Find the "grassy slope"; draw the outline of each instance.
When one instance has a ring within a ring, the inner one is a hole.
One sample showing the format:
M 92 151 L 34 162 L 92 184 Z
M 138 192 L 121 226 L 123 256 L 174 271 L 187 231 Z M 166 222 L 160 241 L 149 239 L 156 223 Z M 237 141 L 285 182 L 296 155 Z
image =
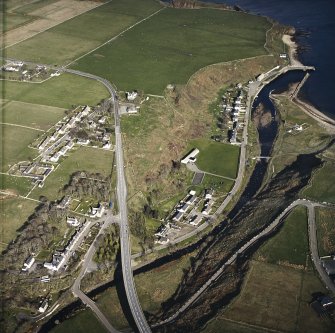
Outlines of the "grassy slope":
M 7 82 L 0 81 L 0 87 L 5 92 L 3 98 L 10 100 L 25 102 L 36 104 L 53 106 L 63 108 L 69 108 L 73 105 L 77 104 L 86 105 L 84 104 L 94 105 L 109 96 L 105 87 L 101 84 L 95 81 L 74 75 L 66 74 L 62 74 L 61 76 L 53 78 L 41 84 L 35 84 L 20 82 Z
M 17 162 L 27 160 L 36 156 L 38 151 L 28 148 L 27 146 L 36 139 L 41 132 L 39 132 L 34 130 L 7 125 L 0 125 L 0 136 L 4 144 L 0 146 L 0 155 L 2 159 L 1 164 L 1 171 L 4 172 L 8 171 L 9 167 Z
M 317 208 L 316 212 L 317 234 L 318 240 L 318 244 L 319 256 L 323 256 L 335 253 L 335 230 L 334 226 L 335 222 L 335 210 L 331 209 L 321 208 Z
M 81 59 L 76 67 L 84 71 L 92 71 L 98 75 L 105 76 L 116 84 L 119 89 L 124 90 L 137 88 L 149 93 L 161 94 L 168 83 L 185 83 L 190 76 L 199 69 L 210 64 L 260 55 L 266 53 L 263 46 L 265 42 L 265 32 L 270 26 L 269 22 L 262 18 L 241 13 L 208 9 L 190 10 L 179 10 L 168 8 L 127 32 L 121 37 L 96 51 L 100 56 L 92 54 Z
M 45 182 L 44 188 L 36 188 L 31 195 L 33 198 L 38 199 L 41 195 L 45 196 L 50 200 L 56 200 L 59 196 L 59 191 L 69 182 L 71 174 L 78 170 L 83 171 L 87 171 L 101 173 L 106 176 L 109 175 L 112 167 L 112 158 L 113 154 L 111 152 L 98 149 L 84 147 L 80 147 L 62 162 L 56 170 L 52 172 Z
M 313 178 L 311 182 L 311 186 L 307 187 L 302 193 L 304 197 L 314 200 L 324 201 L 332 203 L 335 203 L 335 163 L 328 161 L 321 169 L 317 171 Z
M 88 332 L 101 333 L 107 332 L 100 322 L 95 316 L 91 310 L 86 310 L 83 312 L 81 312 L 67 320 L 63 322 L 50 331 L 52 333 L 66 333 L 70 332 L 75 333 L 84 333 Z
M 7 49 L 7 57 L 51 64 L 64 64 L 82 55 L 106 41 L 141 19 L 149 15 L 160 7 L 159 3 L 153 0 L 114 0 L 92 10 L 82 14 L 59 25 L 11 47 Z
M 58 108 L 42 105 L 12 101 L 8 102 L 0 111 L 0 116 L 3 122 L 8 123 L 12 123 L 31 127 L 40 129 L 47 130 L 65 115 L 64 109 Z
M 1 213 L 0 217 L 1 221 L 0 225 L 1 235 L 1 242 L 7 243 L 14 239 L 16 234 L 16 231 L 29 216 L 33 213 L 37 203 L 33 201 L 23 199 L 15 198 L 10 199 L 6 199 L 1 206 Z
M 312 118 L 305 113 L 297 106 L 287 98 L 284 96 L 278 96 L 276 104 L 279 109 L 281 118 L 286 123 L 282 125 L 282 130 L 279 135 L 276 145 L 275 144 L 274 156 L 270 162 L 274 167 L 276 173 L 277 173 L 295 160 L 297 155 L 305 153 L 310 153 L 316 150 L 322 144 L 329 139 L 329 135 L 326 134 L 324 129 Z M 287 132 L 296 124 L 305 124 L 306 129 L 302 132 L 293 134 Z
M 296 265 L 305 265 L 308 252 L 307 220 L 307 213 L 305 207 L 297 207 L 289 215 L 279 233 L 264 244 L 258 252 L 259 257 L 265 258 L 266 261 L 273 264 L 277 264 L 281 261 Z
M 11 176 L 3 174 L 0 174 L 0 189 L 9 190 L 20 195 L 26 195 L 32 187 L 32 183 L 30 179 L 26 178 L 18 177 Z

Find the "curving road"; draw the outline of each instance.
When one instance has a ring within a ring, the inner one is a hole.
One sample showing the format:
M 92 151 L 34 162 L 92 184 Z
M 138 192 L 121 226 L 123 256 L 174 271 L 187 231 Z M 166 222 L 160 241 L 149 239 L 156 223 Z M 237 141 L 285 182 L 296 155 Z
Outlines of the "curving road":
M 120 234 L 121 256 L 122 269 L 124 285 L 129 305 L 138 330 L 139 332 L 143 333 L 152 332 L 147 322 L 139 302 L 133 277 L 133 273 L 131 265 L 131 257 L 130 234 L 128 222 L 127 203 L 127 189 L 124 171 L 124 167 L 122 143 L 120 122 L 119 105 L 117 99 L 116 93 L 111 83 L 107 80 L 97 76 L 79 71 L 70 69 L 65 69 L 66 72 L 92 79 L 101 82 L 108 90 L 111 95 L 114 107 L 115 129 L 115 151 L 117 175 L 117 193 L 120 221 Z
M 316 268 L 321 278 L 328 289 L 335 293 L 335 286 L 322 267 L 318 254 L 314 207 L 317 206 L 327 206 L 326 205 L 309 201 L 304 199 L 298 199 L 290 204 L 275 220 L 258 234 L 248 241 L 229 258 L 212 276 L 195 294 L 190 297 L 178 311 L 168 318 L 160 322 L 153 325 L 153 327 L 157 327 L 173 321 L 193 303 L 197 300 L 200 296 L 214 281 L 218 279 L 225 269 L 228 266 L 236 260 L 238 256 L 242 254 L 251 246 L 258 242 L 260 239 L 269 234 L 282 223 L 292 209 L 298 206 L 302 205 L 307 207 L 308 211 L 309 238 L 311 255 Z
M 110 224 L 117 222 L 116 218 L 109 212 L 107 218 L 103 218 L 97 221 L 104 220 L 104 225 L 100 228 L 99 232 L 95 238 L 88 251 L 86 252 L 80 272 L 73 285 L 71 289 L 74 296 L 79 297 L 83 303 L 87 306 L 91 308 L 91 309 L 100 321 L 105 327 L 109 333 L 121 333 L 113 327 L 105 316 L 100 310 L 94 301 L 90 298 L 83 292 L 80 289 L 81 281 L 86 273 L 87 269 L 90 264 L 95 253 L 98 247 L 96 240 L 97 240 L 99 236 L 103 234 Z

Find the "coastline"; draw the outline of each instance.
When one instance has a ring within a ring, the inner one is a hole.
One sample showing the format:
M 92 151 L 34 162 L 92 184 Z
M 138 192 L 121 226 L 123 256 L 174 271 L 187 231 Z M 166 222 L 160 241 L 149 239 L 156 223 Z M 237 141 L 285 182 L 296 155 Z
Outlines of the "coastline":
M 292 100 L 292 101 L 306 113 L 317 121 L 328 130 L 335 134 L 335 120 L 329 117 L 319 110 L 313 105 L 307 101 L 302 100 L 298 96 L 299 90 L 296 95 Z M 294 35 L 285 34 L 281 37 L 283 42 L 288 48 L 288 53 L 290 64 L 293 66 L 303 66 L 303 64 L 299 61 L 297 53 L 298 46 L 297 42 L 293 41 Z M 298 89 L 300 90 L 302 86 Z
M 288 47 L 288 52 L 289 58 L 291 65 L 296 66 L 303 66 L 303 65 L 299 60 L 297 55 L 298 45 L 293 39 L 294 36 L 293 35 L 285 34 L 282 36 L 282 40 L 284 44 Z

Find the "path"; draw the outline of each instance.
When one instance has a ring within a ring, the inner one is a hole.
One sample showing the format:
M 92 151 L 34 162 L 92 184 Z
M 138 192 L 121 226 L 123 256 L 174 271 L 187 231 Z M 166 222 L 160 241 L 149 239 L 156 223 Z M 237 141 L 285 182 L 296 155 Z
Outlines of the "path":
M 44 133 L 46 131 L 39 129 L 28 126 L 22 125 L 11 123 L 6 123 L 0 122 L 0 125 L 4 125 L 13 126 L 17 127 L 24 128 L 32 130 L 39 131 Z
M 147 20 L 153 16 L 157 14 L 161 11 L 165 9 L 165 7 L 164 7 L 160 9 L 146 17 L 130 26 L 118 34 L 97 47 L 93 49 L 79 57 L 67 64 L 65 67 L 68 67 L 72 64 L 76 62 L 84 57 L 88 55 L 111 42 L 115 40 L 123 34 L 139 24 Z
M 84 257 L 82 267 L 79 274 L 74 283 L 71 289 L 74 296 L 79 297 L 84 304 L 91 308 L 91 309 L 103 325 L 104 325 L 108 332 L 113 333 L 119 333 L 110 323 L 103 313 L 100 310 L 94 301 L 90 298 L 83 292 L 80 289 L 81 282 L 83 278 L 86 273 L 88 268 L 99 245 L 98 246 L 97 240 L 99 236 L 105 233 L 105 231 L 111 223 L 116 223 L 115 218 L 109 211 L 109 215 L 105 219 L 103 226 L 100 228 L 99 232 L 92 243 L 89 249 L 86 253 Z
M 202 173 L 218 177 L 229 180 L 234 181 L 236 180 L 233 178 L 228 177 L 212 173 L 204 171 L 199 169 L 195 163 L 187 163 L 186 166 L 190 171 L 198 173 Z

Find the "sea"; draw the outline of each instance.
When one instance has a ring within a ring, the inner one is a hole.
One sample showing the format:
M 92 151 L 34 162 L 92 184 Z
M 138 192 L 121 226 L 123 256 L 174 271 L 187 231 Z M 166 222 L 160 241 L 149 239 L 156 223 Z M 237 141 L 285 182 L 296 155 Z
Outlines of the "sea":
M 300 47 L 300 51 L 298 57 L 303 64 L 308 65 L 315 66 L 316 68 L 301 90 L 299 97 L 305 100 L 316 107 L 320 111 L 332 118 L 335 119 L 335 105 L 334 101 L 335 97 L 335 0 L 208 0 L 202 0 L 205 2 L 223 3 L 231 5 L 236 5 L 243 9 L 251 13 L 270 17 L 283 24 L 295 27 L 297 32 L 296 39 Z

